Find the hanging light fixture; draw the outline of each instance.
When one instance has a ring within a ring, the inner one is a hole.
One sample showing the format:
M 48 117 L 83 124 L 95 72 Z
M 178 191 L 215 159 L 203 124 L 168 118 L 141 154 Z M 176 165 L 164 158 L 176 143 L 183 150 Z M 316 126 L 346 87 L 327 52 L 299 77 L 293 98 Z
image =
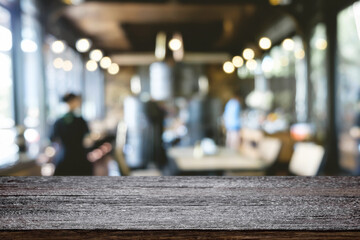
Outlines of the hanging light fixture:
M 101 68 L 106 69 L 110 67 L 112 62 L 110 58 L 106 56 L 107 57 L 103 57 L 100 62 L 100 64 Z
M 246 48 L 245 50 L 244 48 L 243 55 L 244 59 L 249 60 L 253 59 L 255 56 L 254 50 L 253 50 L 250 48 Z
M 79 39 L 76 43 L 76 47 L 77 51 L 78 51 L 82 53 L 89 51 L 89 48 L 90 50 L 92 44 L 90 40 L 85 38 L 81 38 L 83 39 Z
M 173 56 L 175 61 L 180 61 L 183 59 L 184 55 L 184 51 L 182 35 L 180 33 L 176 33 L 172 36 L 174 37 L 169 41 L 169 47 L 173 52 Z
M 164 60 L 166 55 L 166 34 L 163 32 L 159 32 L 156 37 L 155 55 L 156 59 L 160 61 Z
M 103 53 L 102 51 L 98 49 L 95 49 L 91 51 L 89 55 L 90 59 L 94 61 L 99 62 L 103 57 Z
M 223 69 L 225 73 L 230 74 L 234 72 L 235 70 L 235 68 L 232 62 L 228 61 L 226 61 L 223 65 Z

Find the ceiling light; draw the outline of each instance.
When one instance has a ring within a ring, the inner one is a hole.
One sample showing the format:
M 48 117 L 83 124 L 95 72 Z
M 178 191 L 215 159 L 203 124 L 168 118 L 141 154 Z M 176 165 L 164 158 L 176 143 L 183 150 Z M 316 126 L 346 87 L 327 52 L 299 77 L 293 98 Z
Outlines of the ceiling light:
M 304 58 L 305 56 L 305 51 L 303 49 L 300 49 L 296 50 L 294 54 L 296 59 L 299 59 L 300 60 Z
M 274 6 L 281 5 L 287 5 L 291 4 L 292 0 L 269 0 L 269 3 Z
M 243 66 L 244 62 L 243 58 L 239 56 L 235 56 L 234 58 L 233 56 L 232 62 L 234 66 L 238 68 Z
M 276 6 L 280 4 L 281 2 L 281 0 L 269 0 L 269 3 L 274 6 Z
M 295 46 L 295 44 L 293 40 L 288 38 L 289 39 L 285 39 L 282 43 L 282 46 L 285 50 L 289 51 L 293 51 Z
M 78 5 L 84 2 L 84 0 L 62 0 L 62 2 L 68 5 Z
M 318 39 L 315 44 L 316 48 L 320 50 L 324 50 L 326 49 L 328 44 L 326 40 L 324 39 Z
M 259 44 L 260 48 L 264 50 L 267 50 L 271 48 L 272 44 L 271 40 L 269 39 L 270 38 L 264 37 L 260 39 Z
M 251 59 L 247 61 L 246 66 L 250 71 L 252 71 L 256 70 L 257 66 L 257 61 L 253 59 Z
M 76 43 L 76 48 L 79 52 L 83 53 L 88 51 L 91 47 L 91 45 L 92 45 L 90 40 L 85 38 L 81 38 L 83 39 L 79 39 Z
M 164 59 L 166 55 L 166 34 L 163 32 L 159 32 L 156 37 L 155 55 L 156 59 L 160 61 L 164 60 Z
M 102 51 L 98 49 L 94 49 L 96 50 L 92 50 L 89 55 L 90 59 L 94 61 L 98 62 L 102 59 L 103 55 Z
M 54 42 L 53 42 L 51 46 L 51 50 L 55 53 L 59 54 L 63 52 L 65 49 L 65 45 L 63 41 L 58 40 Z
M 253 50 L 249 48 L 246 48 L 243 52 L 243 57 L 247 60 L 253 59 L 255 56 L 255 54 Z
M 118 73 L 120 69 L 118 64 L 114 63 L 112 63 L 108 69 L 108 73 L 112 75 L 116 75 Z
M 110 67 L 112 62 L 110 58 L 108 57 L 103 57 L 100 62 L 100 64 L 101 68 L 106 69 Z
M 223 68 L 224 72 L 230 74 L 234 72 L 235 68 L 233 64 L 231 63 L 233 62 L 228 61 L 223 64 Z
M 71 71 L 73 67 L 73 65 L 71 61 L 69 60 L 67 60 L 63 62 L 63 70 L 66 71 Z
M 169 48 L 173 51 L 178 51 L 182 46 L 182 41 L 181 43 L 180 39 L 174 38 L 170 40 L 169 43 Z
M 56 69 L 60 69 L 63 68 L 63 64 L 64 62 L 62 58 L 56 58 L 55 60 L 54 58 L 53 65 Z
M 86 65 L 86 69 L 91 72 L 93 72 L 97 70 L 98 66 L 97 62 L 93 60 L 88 60 L 90 61 L 87 61 Z

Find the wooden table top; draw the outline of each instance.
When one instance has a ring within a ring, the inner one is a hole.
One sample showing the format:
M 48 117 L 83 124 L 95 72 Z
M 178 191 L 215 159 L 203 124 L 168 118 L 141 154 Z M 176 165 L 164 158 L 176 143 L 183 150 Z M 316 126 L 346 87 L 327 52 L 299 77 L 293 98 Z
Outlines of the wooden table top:
M 202 171 L 225 170 L 263 170 L 267 167 L 267 163 L 259 159 L 251 158 L 245 156 L 231 149 L 220 147 L 218 153 L 214 155 L 206 155 L 200 158 L 195 158 L 193 155 L 193 147 L 178 147 L 169 149 L 169 156 L 173 157 L 179 169 L 183 171 Z
M 49 234 L 53 234 L 51 239 L 99 239 L 99 234 L 103 237 L 118 239 L 181 239 L 210 239 L 229 239 L 264 239 L 286 239 L 290 236 L 297 238 L 310 239 L 360 239 L 360 177 L 318 177 L 314 178 L 296 177 L 127 177 L 0 177 L 0 239 L 24 239 L 24 236 L 40 239 L 49 239 Z

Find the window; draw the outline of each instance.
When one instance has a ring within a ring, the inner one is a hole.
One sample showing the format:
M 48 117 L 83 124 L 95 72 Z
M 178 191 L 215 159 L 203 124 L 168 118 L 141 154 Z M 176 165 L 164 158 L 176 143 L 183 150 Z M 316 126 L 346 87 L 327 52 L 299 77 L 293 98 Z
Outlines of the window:
M 12 34 L 10 28 L 10 23 L 11 17 L 9 12 L 4 8 L 0 7 L 0 69 L 0 124 L 0 128 L 10 128 L 14 126 L 13 107 L 13 90 L 12 67 L 12 59 L 11 55 L 12 45 Z
M 339 145 L 340 151 L 340 162 L 342 167 L 355 173 L 360 174 L 360 168 L 357 160 L 359 151 L 359 143 L 356 139 L 357 137 L 352 135 L 352 128 L 357 125 L 356 120 L 360 113 L 360 82 L 359 78 L 360 74 L 360 9 L 359 1 L 341 12 L 338 17 L 338 46 L 339 78 L 338 93 L 340 124 L 340 141 Z
M 10 12 L 6 9 L 0 6 L 0 76 L 0 165 L 11 163 L 17 160 L 16 155 L 18 148 L 15 142 L 16 133 L 14 127 L 15 124 L 14 119 L 14 114 L 13 109 L 14 105 L 13 98 L 13 88 L 12 65 L 12 35 L 10 26 L 11 24 L 11 17 Z
M 44 88 L 43 90 L 44 83 L 42 71 L 42 55 L 41 26 L 35 14 L 31 14 L 23 5 L 22 7 L 23 13 L 21 18 L 22 24 L 21 36 L 22 38 L 20 47 L 22 52 L 23 80 L 24 95 L 22 99 L 24 101 L 23 106 L 24 125 L 26 129 L 25 132 L 25 136 L 28 146 L 28 153 L 33 156 L 35 156 L 39 153 L 41 145 L 41 137 L 44 133 L 44 128 L 42 115 L 44 111 L 43 104 Z

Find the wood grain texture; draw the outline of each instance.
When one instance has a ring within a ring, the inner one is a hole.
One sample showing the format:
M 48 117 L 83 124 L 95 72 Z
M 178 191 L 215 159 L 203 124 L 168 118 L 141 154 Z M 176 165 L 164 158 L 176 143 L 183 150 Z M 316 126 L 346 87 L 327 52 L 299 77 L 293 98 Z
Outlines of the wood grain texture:
M 84 230 L 58 230 L 54 231 L 48 230 L 14 231 L 0 232 L 0 239 L 25 240 L 29 239 L 48 240 L 57 240 L 80 239 L 92 240 L 105 239 L 111 239 L 131 240 L 136 239 L 143 240 L 188 240 L 192 239 L 201 240 L 207 240 L 212 239 L 223 240 L 227 239 L 234 240 L 265 240 L 274 239 L 279 240 L 308 239 L 314 240 L 318 239 L 337 240 L 356 240 L 360 238 L 360 232 L 317 232 L 284 231 L 197 231 L 193 230 L 169 231 L 118 231 L 100 230 L 96 231 Z
M 27 230 L 43 230 L 37 232 L 46 234 L 48 230 L 66 231 L 75 233 L 80 229 L 84 234 L 91 230 L 101 230 L 109 234 L 129 234 L 140 231 L 162 231 L 166 239 L 166 231 L 190 234 L 199 231 L 209 231 L 216 234 L 241 232 L 245 233 L 282 231 L 294 234 L 319 234 L 323 231 L 335 231 L 352 237 L 360 235 L 360 177 L 318 177 L 314 178 L 296 177 L 121 177 L 0 177 L 0 234 L 20 234 Z M 63 239 L 59 233 L 58 238 L 54 234 L 54 239 Z

